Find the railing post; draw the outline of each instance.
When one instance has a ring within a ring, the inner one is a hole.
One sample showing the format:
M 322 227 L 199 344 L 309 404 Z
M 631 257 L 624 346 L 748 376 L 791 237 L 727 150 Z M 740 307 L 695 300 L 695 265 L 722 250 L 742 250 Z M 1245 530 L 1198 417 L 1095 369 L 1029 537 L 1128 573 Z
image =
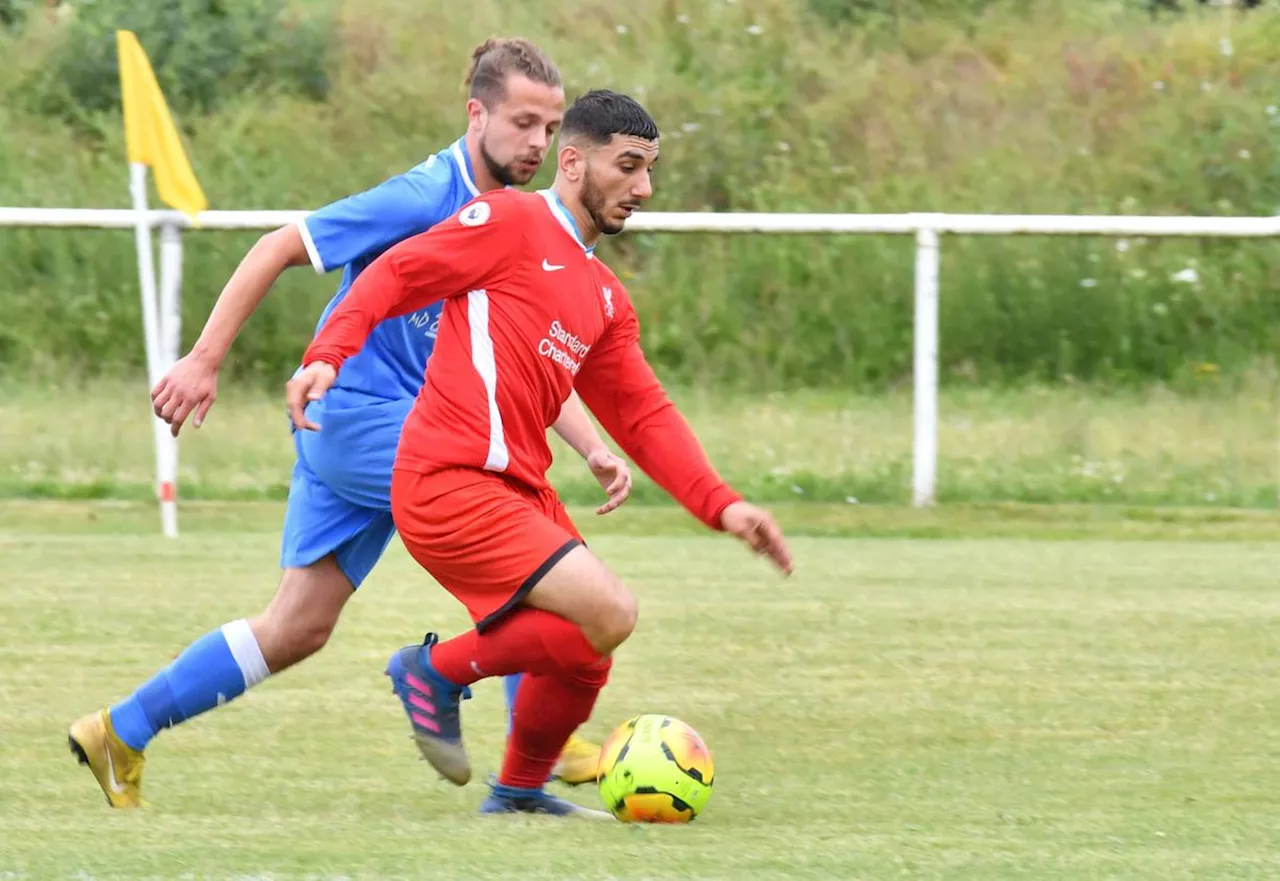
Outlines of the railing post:
M 912 502 L 917 508 L 933 505 L 936 496 L 938 417 L 938 309 L 940 254 L 938 231 L 930 226 L 921 226 L 916 233 L 916 256 L 914 310 L 914 428 Z
M 160 353 L 165 362 L 164 369 L 168 369 L 180 357 L 181 337 L 181 309 L 182 245 L 181 230 L 174 224 L 166 222 L 160 226 Z
M 182 244 L 180 227 L 171 222 L 162 222 L 160 229 L 159 334 L 157 358 L 161 375 L 167 373 L 178 359 L 181 345 L 181 308 Z M 177 536 L 176 488 L 178 461 L 178 443 L 166 429 L 158 439 L 157 460 L 157 490 L 162 509 L 166 535 Z

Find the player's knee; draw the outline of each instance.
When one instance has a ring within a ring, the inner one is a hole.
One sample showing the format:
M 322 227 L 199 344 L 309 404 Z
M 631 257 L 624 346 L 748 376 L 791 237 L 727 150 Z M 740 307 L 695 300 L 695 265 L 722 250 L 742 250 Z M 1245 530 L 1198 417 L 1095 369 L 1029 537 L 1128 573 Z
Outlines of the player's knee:
M 287 625 L 288 636 L 287 641 L 293 648 L 296 658 L 295 663 L 316 653 L 326 645 L 330 638 L 336 625 L 336 619 L 318 616 L 299 619 Z
M 336 625 L 339 616 L 351 592 L 350 583 L 338 567 L 327 558 L 312 566 L 287 570 L 274 598 L 262 614 L 250 623 L 268 667 L 274 674 L 313 655 L 326 645 Z
M 603 653 L 607 653 L 623 643 L 634 631 L 638 618 L 638 604 L 634 595 L 626 589 L 616 590 L 610 601 L 602 609 L 598 629 L 600 640 L 603 644 L 596 647 Z
M 319 651 L 327 644 L 336 624 L 336 618 L 325 615 L 311 614 L 290 615 L 282 614 L 278 606 L 269 606 L 263 614 L 250 622 L 261 651 L 270 671 L 276 673 L 302 661 Z

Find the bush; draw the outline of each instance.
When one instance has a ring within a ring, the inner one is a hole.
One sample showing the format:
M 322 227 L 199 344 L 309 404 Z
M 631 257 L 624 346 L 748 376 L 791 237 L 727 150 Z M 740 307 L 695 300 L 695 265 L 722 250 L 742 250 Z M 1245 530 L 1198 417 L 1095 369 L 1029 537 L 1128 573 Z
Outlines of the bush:
M 169 0 L 138 3 L 133 0 L 99 0 L 74 6 L 57 43 L 36 73 L 25 81 L 18 91 L 36 111 L 82 126 L 103 111 L 119 112 L 120 91 L 115 30 L 133 30 L 148 54 L 169 104 L 179 116 L 211 113 L 229 96 L 252 90 L 268 90 L 322 100 L 330 89 L 326 69 L 331 40 L 331 23 L 320 17 L 302 18 L 289 15 L 283 0 Z
M 849 23 L 864 27 L 893 22 L 900 19 L 945 18 L 974 17 L 981 14 L 987 7 L 996 6 L 1000 0 L 809 0 L 810 8 L 821 17 L 832 23 Z
M 0 0 L 0 27 L 14 27 L 21 24 L 30 10 L 37 5 L 37 0 Z

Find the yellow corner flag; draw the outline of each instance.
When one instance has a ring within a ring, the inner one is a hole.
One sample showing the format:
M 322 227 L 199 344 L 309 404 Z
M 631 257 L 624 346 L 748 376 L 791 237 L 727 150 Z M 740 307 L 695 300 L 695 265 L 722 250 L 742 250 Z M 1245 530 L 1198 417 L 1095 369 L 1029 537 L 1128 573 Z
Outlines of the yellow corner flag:
M 171 207 L 193 217 L 207 208 L 207 201 L 188 160 L 164 97 L 145 52 L 132 31 L 118 30 L 117 38 L 128 162 L 145 164 L 153 169 L 160 198 Z

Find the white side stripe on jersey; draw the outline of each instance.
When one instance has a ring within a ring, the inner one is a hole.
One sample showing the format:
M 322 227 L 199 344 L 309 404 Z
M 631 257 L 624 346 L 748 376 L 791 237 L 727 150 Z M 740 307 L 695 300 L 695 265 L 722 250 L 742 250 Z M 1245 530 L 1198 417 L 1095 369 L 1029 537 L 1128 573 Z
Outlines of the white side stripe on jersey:
M 485 290 L 475 290 L 468 293 L 468 315 L 470 330 L 473 365 L 479 374 L 485 388 L 488 402 L 490 433 L 488 451 L 484 466 L 485 470 L 501 472 L 507 469 L 509 462 L 509 453 L 506 445 L 502 418 L 496 399 L 497 372 L 494 348 L 489 326 L 489 299 Z
M 478 188 L 472 179 L 468 169 L 467 160 L 462 151 L 461 146 L 462 141 L 458 140 L 452 145 L 451 152 L 462 179 L 471 196 L 475 197 L 480 195 Z

